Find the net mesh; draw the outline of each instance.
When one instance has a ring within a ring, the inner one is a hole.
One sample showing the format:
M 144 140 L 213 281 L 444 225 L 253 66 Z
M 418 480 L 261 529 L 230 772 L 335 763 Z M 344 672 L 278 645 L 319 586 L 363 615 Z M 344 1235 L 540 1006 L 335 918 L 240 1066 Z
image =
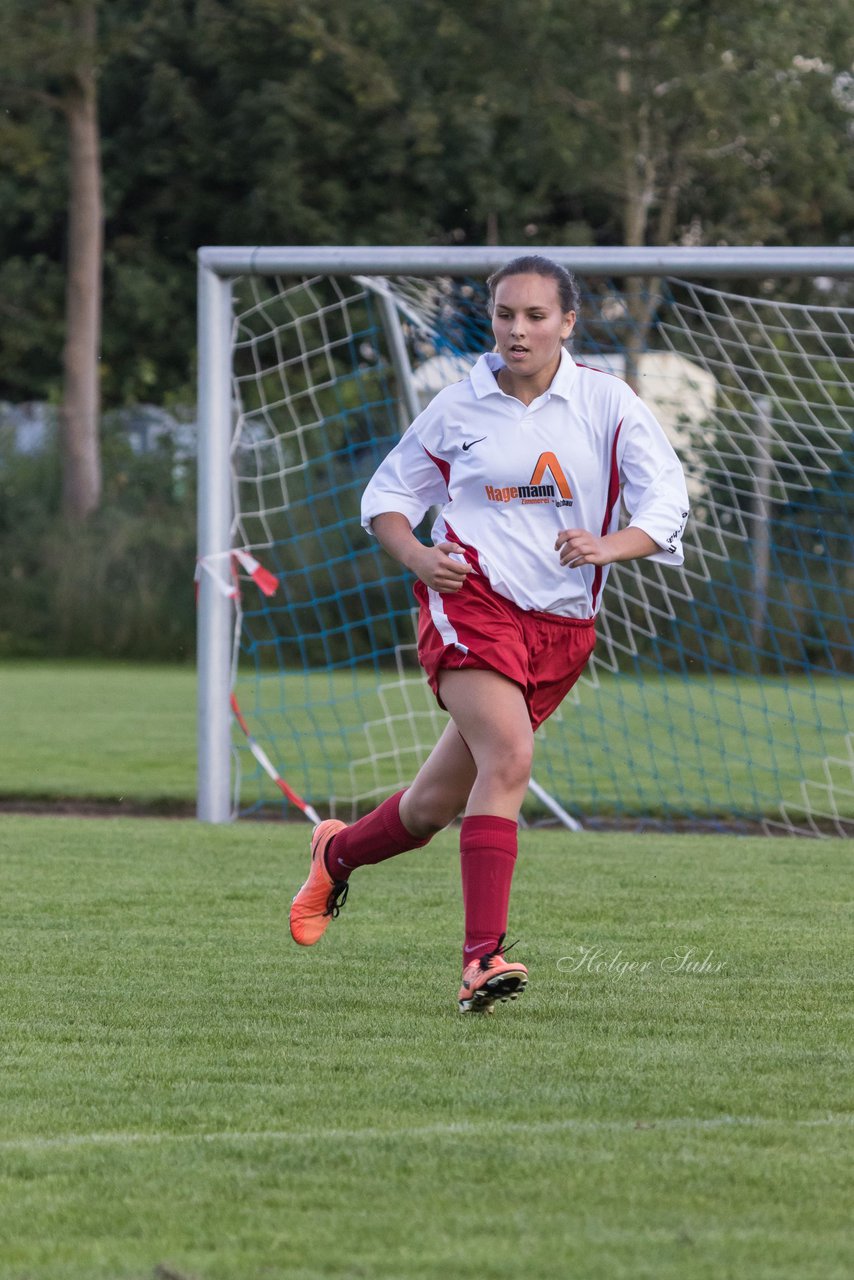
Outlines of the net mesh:
M 583 280 L 582 320 L 573 339 L 573 357 L 630 379 L 661 421 L 684 463 L 693 507 L 680 570 L 634 561 L 613 570 L 598 624 L 598 650 L 577 688 L 538 734 L 535 776 L 551 797 L 587 825 L 706 826 L 839 835 L 854 834 L 854 728 L 851 715 L 851 500 L 854 479 L 853 308 L 816 302 L 814 282 L 771 282 L 754 298 L 677 280 L 650 281 L 641 303 L 616 280 Z M 243 582 L 235 646 L 235 685 L 252 733 L 291 785 L 321 811 L 349 818 L 410 780 L 445 724 L 417 665 L 411 581 L 359 527 L 359 501 L 366 481 L 408 424 L 403 404 L 426 404 L 438 390 L 461 377 L 491 341 L 483 281 L 454 278 L 277 278 L 252 275 L 235 282 L 233 382 L 236 414 L 233 442 L 234 547 L 250 549 L 279 582 L 270 599 Z M 242 813 L 282 803 L 282 797 L 235 734 L 237 806 Z M 408 358 L 395 366 L 390 325 L 398 326 Z M 530 822 L 543 817 L 542 802 L 532 797 L 524 812 Z

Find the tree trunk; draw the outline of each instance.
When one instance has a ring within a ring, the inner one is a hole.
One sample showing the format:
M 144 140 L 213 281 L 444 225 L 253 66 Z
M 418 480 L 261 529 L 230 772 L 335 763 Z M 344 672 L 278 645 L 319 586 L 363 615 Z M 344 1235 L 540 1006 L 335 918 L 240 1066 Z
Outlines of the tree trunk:
M 620 144 L 623 198 L 623 243 L 632 247 L 645 245 L 650 208 L 654 198 L 654 173 L 651 166 L 649 112 L 648 106 L 643 101 L 636 105 L 632 99 L 631 49 L 623 46 L 619 51 L 620 64 L 617 71 L 616 88 L 622 103 L 620 115 Z M 624 346 L 624 379 L 633 390 L 639 390 L 639 361 L 646 344 L 647 328 L 644 323 L 643 282 L 640 277 L 627 277 L 624 283 L 628 322 Z
M 628 318 L 628 323 L 624 344 L 624 355 L 625 361 L 624 378 L 634 391 L 640 394 L 640 359 L 647 350 L 652 323 L 660 303 L 661 278 L 629 276 L 625 278 L 624 289 Z
M 69 202 L 66 297 L 66 334 L 63 359 L 64 384 L 60 420 L 63 514 L 72 521 L 81 522 L 99 505 L 101 493 L 99 353 L 100 348 L 103 217 L 95 63 L 96 35 L 96 4 L 87 1 L 78 6 L 79 57 L 64 101 L 69 134 Z

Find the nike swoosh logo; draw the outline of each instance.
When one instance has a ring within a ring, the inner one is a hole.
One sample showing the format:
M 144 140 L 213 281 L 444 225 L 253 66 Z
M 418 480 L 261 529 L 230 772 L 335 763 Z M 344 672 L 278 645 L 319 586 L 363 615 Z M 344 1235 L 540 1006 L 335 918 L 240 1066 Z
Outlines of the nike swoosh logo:
M 480 437 L 478 439 L 464 443 L 463 442 L 462 449 L 465 453 L 474 445 L 486 439 L 486 437 Z

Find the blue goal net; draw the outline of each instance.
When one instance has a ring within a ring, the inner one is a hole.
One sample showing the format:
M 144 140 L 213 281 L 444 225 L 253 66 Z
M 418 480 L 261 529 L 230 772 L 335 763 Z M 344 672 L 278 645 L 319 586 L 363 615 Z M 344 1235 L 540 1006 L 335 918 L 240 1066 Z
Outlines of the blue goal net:
M 854 730 L 852 726 L 852 497 L 854 493 L 854 316 L 845 282 L 796 277 L 728 293 L 697 281 L 584 279 L 581 317 L 570 347 L 575 358 L 627 379 L 654 410 L 685 465 L 692 504 L 684 566 L 677 570 L 639 562 L 614 567 L 599 620 L 597 652 L 580 684 L 538 734 L 533 788 L 523 813 L 528 822 L 571 820 L 589 828 L 614 825 L 851 835 L 854 830 Z M 233 740 L 240 813 L 294 808 L 289 789 L 320 813 L 350 818 L 409 782 L 445 723 L 416 664 L 412 579 L 359 528 L 359 502 L 367 480 L 416 412 L 492 345 L 482 280 L 451 277 L 282 277 L 240 277 L 234 286 L 232 489 L 234 496 L 233 548 L 252 555 L 268 574 L 267 591 L 242 567 L 233 684 L 244 723 L 274 771 L 262 766 L 236 722 Z

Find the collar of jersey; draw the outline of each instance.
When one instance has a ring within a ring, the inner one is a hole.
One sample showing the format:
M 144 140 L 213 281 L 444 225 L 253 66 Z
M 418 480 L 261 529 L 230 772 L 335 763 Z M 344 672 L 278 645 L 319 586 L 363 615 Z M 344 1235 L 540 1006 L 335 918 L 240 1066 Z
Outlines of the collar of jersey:
M 495 376 L 499 370 L 506 366 L 503 358 L 496 352 L 487 352 L 480 356 L 470 373 L 471 384 L 478 399 L 494 394 L 502 395 Z M 547 393 L 568 400 L 578 372 L 577 366 L 566 349 L 562 347 L 560 364 Z

